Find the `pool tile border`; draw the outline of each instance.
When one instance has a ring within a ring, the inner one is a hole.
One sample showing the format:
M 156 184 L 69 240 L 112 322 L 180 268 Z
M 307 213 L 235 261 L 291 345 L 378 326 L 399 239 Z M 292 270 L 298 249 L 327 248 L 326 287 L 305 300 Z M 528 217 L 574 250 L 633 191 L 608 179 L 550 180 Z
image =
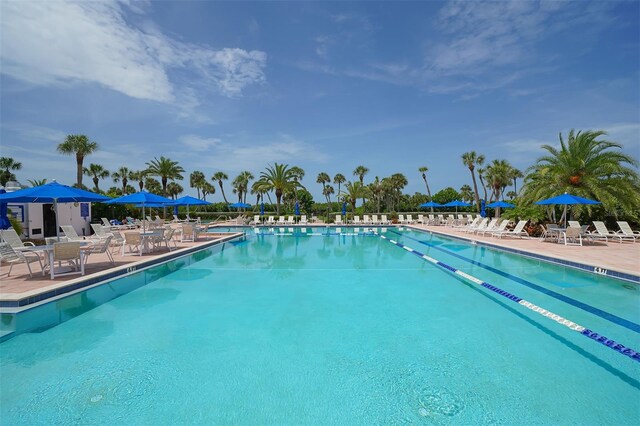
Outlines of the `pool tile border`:
M 168 252 L 168 253 L 150 259 L 121 266 L 113 269 L 109 269 L 104 272 L 98 272 L 86 277 L 79 278 L 71 281 L 66 285 L 39 292 L 36 289 L 37 294 L 22 296 L 24 293 L 16 295 L 17 299 L 4 299 L 0 300 L 0 309 L 5 308 L 25 308 L 38 303 L 63 295 L 93 286 L 102 282 L 107 281 L 156 265 L 220 244 L 243 237 L 245 233 L 234 233 L 234 234 L 218 239 L 206 242 L 202 244 Z
M 555 257 L 547 256 L 524 250 L 506 247 L 478 240 L 472 239 L 437 231 L 432 229 L 426 229 L 410 226 L 406 226 L 407 228 L 423 232 L 432 232 L 438 235 L 462 241 L 469 242 L 494 249 L 516 254 L 559 265 L 566 266 L 585 271 L 593 274 L 605 276 L 618 279 L 640 285 L 640 275 L 636 275 L 601 267 L 596 265 L 591 265 L 568 260 Z

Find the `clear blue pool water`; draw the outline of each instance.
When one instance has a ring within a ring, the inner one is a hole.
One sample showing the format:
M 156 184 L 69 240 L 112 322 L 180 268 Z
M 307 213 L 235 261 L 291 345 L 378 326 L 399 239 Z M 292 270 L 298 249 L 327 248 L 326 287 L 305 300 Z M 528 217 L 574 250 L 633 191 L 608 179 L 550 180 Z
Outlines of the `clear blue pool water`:
M 101 305 L 100 294 L 119 287 L 137 287 L 135 276 L 118 279 L 106 286 L 49 304 L 46 315 L 76 316 L 57 326 L 19 335 L 0 345 L 0 416 L 3 424 L 398 424 L 632 424 L 640 421 L 640 364 L 489 291 L 469 283 L 375 236 L 346 235 L 316 236 L 249 236 L 245 241 L 230 243 L 148 271 L 149 283 Z M 638 350 L 638 332 L 631 329 L 640 322 L 640 292 L 635 285 L 418 232 L 388 230 L 389 235 L 404 244 Z

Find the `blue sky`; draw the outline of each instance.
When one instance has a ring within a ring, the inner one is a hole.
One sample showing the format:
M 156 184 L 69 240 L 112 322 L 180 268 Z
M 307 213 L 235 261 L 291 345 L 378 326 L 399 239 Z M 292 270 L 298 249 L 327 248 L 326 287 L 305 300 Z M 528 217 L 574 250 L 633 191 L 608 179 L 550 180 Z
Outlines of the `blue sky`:
M 432 192 L 471 183 L 469 171 L 461 164 L 460 154 L 473 149 L 488 159 L 506 159 L 523 171 L 541 154 L 541 144 L 558 144 L 558 133 L 572 129 L 604 129 L 631 154 L 640 157 L 640 2 L 628 2 L 210 2 L 5 2 L 0 3 L 0 122 L 1 153 L 24 163 L 18 180 L 48 178 L 72 185 L 75 180 L 75 159 L 57 154 L 55 148 L 67 134 L 85 134 L 100 144 L 100 151 L 86 158 L 85 165 L 95 161 L 112 171 L 121 166 L 142 170 L 146 162 L 162 155 L 180 162 L 187 172 L 182 183 L 189 195 L 188 174 L 198 169 L 208 177 L 222 169 L 232 178 L 245 169 L 257 176 L 269 164 L 279 162 L 302 167 L 307 173 L 302 183 L 320 200 L 320 185 L 315 183 L 318 172 L 342 173 L 350 180 L 355 166 L 364 165 L 371 169 L 364 182 L 402 172 L 410 180 L 405 192 L 426 192 L 418 168 L 426 165 Z M 220 192 L 208 199 L 222 201 Z

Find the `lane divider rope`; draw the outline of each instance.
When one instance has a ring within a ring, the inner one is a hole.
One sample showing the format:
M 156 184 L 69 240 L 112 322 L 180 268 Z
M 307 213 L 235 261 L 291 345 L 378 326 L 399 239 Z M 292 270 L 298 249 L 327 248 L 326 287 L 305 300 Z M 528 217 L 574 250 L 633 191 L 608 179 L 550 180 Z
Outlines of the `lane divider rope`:
M 640 363 L 640 353 L 607 337 L 576 323 L 545 309 L 497 287 L 492 285 L 431 257 L 417 251 L 407 246 L 384 235 L 379 235 L 379 237 L 423 259 L 463 278 L 477 285 L 481 286 L 514 302 L 530 310 L 550 319 L 583 335 L 609 348 Z

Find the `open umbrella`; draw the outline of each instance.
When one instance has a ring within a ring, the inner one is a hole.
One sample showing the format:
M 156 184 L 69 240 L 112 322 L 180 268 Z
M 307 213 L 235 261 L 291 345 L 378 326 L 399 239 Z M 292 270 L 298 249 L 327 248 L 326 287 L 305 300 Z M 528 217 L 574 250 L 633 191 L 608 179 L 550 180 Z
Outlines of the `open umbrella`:
M 0 194 L 0 202 L 33 203 L 53 203 L 56 225 L 56 235 L 59 241 L 58 207 L 58 203 L 79 202 L 102 202 L 110 199 L 106 196 L 88 191 L 60 184 L 55 181 L 53 181 L 44 185 L 23 189 L 10 193 Z
M 190 196 L 184 196 L 174 201 L 174 205 L 175 205 L 177 209 L 177 206 L 186 206 L 187 208 L 187 217 L 189 217 L 189 206 L 194 205 L 208 205 L 212 204 L 212 203 L 205 200 L 201 200 L 197 198 Z
M 486 206 L 486 207 L 495 208 L 514 208 L 515 206 L 514 204 L 508 203 L 504 201 L 496 201 Z
M 0 229 L 7 229 L 11 227 L 11 224 L 7 216 L 8 209 L 7 208 L 7 203 L 5 202 L 0 202 Z M 4 188 L 0 188 L 0 194 L 5 194 L 6 192 Z
M 419 207 L 442 207 L 444 206 L 440 204 L 432 201 L 430 201 L 419 205 Z
M 230 204 L 229 206 L 233 208 L 250 208 L 251 206 L 251 205 L 246 203 L 238 202 L 239 203 Z
M 542 205 L 564 205 L 564 225 L 566 229 L 567 215 L 567 205 L 577 205 L 575 204 L 585 205 L 602 204 L 598 201 L 592 200 L 569 194 L 565 192 L 564 194 L 554 197 L 536 202 L 535 204 Z
M 455 207 L 456 209 L 456 214 L 457 212 L 457 208 L 460 207 L 466 207 L 471 206 L 471 204 L 461 201 L 457 200 L 453 200 L 455 201 L 452 201 L 443 205 L 442 207 Z
M 142 191 L 112 199 L 106 202 L 108 204 L 133 204 L 142 206 L 143 211 L 142 213 L 143 219 L 145 216 L 145 207 L 173 205 L 174 201 L 170 199 L 154 194 L 145 191 Z M 143 220 L 143 233 L 145 230 L 145 225 Z

